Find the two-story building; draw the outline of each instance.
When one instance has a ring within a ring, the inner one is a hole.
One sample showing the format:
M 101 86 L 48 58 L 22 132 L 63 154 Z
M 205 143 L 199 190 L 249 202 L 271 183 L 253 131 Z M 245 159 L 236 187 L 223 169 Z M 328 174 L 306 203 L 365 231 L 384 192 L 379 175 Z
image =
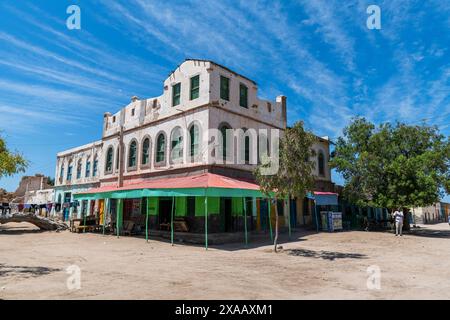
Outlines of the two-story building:
M 142 99 L 134 96 L 129 104 L 114 114 L 105 113 L 103 121 L 103 132 L 101 141 L 59 153 L 57 157 L 56 202 L 65 207 L 72 205 L 70 212 L 97 214 L 103 222 L 103 213 L 107 211 L 106 222 L 131 220 L 141 226 L 148 213 L 150 229 L 164 229 L 172 220 L 185 221 L 190 232 L 203 232 L 206 224 L 209 232 L 229 232 L 241 230 L 245 227 L 250 230 L 267 228 L 271 211 L 256 185 L 253 172 L 262 155 L 273 156 L 276 139 L 286 129 L 286 97 L 280 95 L 273 100 L 259 99 L 257 85 L 254 81 L 212 61 L 188 59 L 176 68 L 163 83 L 163 94 L 157 97 Z M 317 153 L 317 159 L 310 159 L 316 162 L 317 191 L 333 191 L 329 164 L 329 139 L 319 138 L 314 147 Z M 292 226 L 312 223 L 302 215 L 311 215 L 311 203 L 302 199 L 290 204 L 280 206 L 281 223 L 285 225 L 290 221 Z M 74 193 L 79 202 L 72 203 Z M 89 166 L 89 174 L 84 174 Z

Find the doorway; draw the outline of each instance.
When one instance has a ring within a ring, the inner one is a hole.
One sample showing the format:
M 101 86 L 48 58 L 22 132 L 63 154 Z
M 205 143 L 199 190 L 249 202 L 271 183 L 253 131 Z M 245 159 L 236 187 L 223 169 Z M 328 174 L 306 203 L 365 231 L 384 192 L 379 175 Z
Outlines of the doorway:
M 171 221 L 172 201 L 173 203 L 172 198 L 168 197 L 163 197 L 159 199 L 159 224 L 169 224 Z
M 230 198 L 221 198 L 221 202 L 222 213 L 224 220 L 224 230 L 225 232 L 229 232 L 233 231 L 233 227 L 232 210 L 232 199 Z

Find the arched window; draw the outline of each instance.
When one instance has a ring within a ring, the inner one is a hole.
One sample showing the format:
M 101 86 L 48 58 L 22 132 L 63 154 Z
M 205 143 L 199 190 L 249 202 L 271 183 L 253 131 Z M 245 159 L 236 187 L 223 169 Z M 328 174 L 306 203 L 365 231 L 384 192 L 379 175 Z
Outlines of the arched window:
M 246 135 L 244 139 L 244 155 L 245 163 L 248 164 L 249 164 L 250 160 L 250 139 L 249 135 Z
M 325 176 L 325 159 L 324 155 L 322 151 L 319 151 L 318 158 L 318 167 L 319 175 Z
M 183 158 L 183 138 L 182 133 L 180 127 L 175 127 L 172 132 L 171 143 L 171 160 L 176 161 L 174 160 L 179 160 Z
M 117 147 L 116 156 L 116 171 L 120 170 L 119 169 L 119 158 L 120 146 Z
M 226 160 L 228 154 L 227 145 L 228 144 L 227 142 L 226 131 L 232 128 L 227 124 L 223 124 L 219 129 L 221 133 L 221 140 L 222 152 L 222 156 L 223 160 Z
M 156 155 L 156 161 L 157 163 L 166 161 L 165 160 L 165 137 L 163 133 L 160 133 L 157 138 Z
M 82 163 L 81 159 L 80 159 L 77 164 L 77 173 L 76 175 L 77 179 L 81 179 Z
M 149 158 L 150 140 L 147 136 L 147 138 L 145 138 L 142 144 L 142 153 L 141 164 L 143 165 L 147 165 L 149 162 Z
M 72 163 L 70 162 L 68 166 L 67 175 L 66 179 L 67 181 L 71 181 L 72 179 Z
M 89 156 L 86 161 L 85 174 L 86 179 L 88 177 L 90 177 L 91 167 L 91 162 Z
M 105 172 L 107 173 L 111 173 L 113 169 L 113 148 L 114 147 L 110 146 L 107 151 L 105 166 Z
M 97 155 L 94 156 L 93 167 L 93 177 L 96 177 L 97 176 L 98 166 L 98 160 Z
M 128 161 L 128 167 L 131 168 L 136 166 L 136 157 L 137 143 L 134 139 L 130 144 L 129 146 Z
M 190 143 L 190 156 L 193 157 L 198 155 L 199 153 L 199 139 L 200 139 L 199 135 L 200 133 L 198 125 L 195 124 L 191 126 L 189 131 Z
M 61 183 L 64 177 L 64 164 L 61 164 L 60 171 L 60 181 Z

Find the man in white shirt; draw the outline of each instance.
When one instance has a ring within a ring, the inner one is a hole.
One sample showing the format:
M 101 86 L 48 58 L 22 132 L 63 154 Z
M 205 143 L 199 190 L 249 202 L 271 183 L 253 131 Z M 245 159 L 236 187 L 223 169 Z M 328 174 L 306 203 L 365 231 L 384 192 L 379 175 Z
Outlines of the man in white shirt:
M 394 221 L 395 219 L 396 236 L 402 236 L 403 220 L 404 216 L 402 211 L 399 210 L 401 209 L 395 209 L 397 210 L 393 213 Z

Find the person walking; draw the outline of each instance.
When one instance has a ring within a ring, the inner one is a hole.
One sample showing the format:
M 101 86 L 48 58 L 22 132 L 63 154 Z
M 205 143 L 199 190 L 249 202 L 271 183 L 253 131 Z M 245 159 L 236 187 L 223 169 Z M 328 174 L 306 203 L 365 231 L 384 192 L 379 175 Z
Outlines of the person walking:
M 402 211 L 398 208 L 397 208 L 393 215 L 394 216 L 396 232 L 396 236 L 402 236 L 403 220 L 404 216 Z

